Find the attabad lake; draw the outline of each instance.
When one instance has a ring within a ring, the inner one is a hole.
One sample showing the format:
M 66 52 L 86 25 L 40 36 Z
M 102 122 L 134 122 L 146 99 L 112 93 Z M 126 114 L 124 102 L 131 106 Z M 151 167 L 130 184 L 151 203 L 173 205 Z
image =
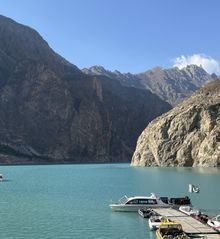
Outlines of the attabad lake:
M 211 214 L 215 214 L 219 212 L 219 206 L 220 190 L 219 186 L 220 176 L 220 169 L 216 168 L 160 168 L 156 167 L 146 168 L 131 167 L 129 164 L 94 164 L 70 165 L 45 165 L 23 166 L 1 166 L 1 172 L 4 176 L 4 180 L 0 185 L 0 213 L 1 217 L 0 228 L 0 238 L 9 239 L 70 239 L 74 238 L 79 239 L 105 239 L 110 238 L 114 239 L 123 238 L 130 239 L 137 238 L 154 239 L 156 234 L 148 229 L 148 221 L 144 219 L 134 212 L 113 212 L 109 207 L 110 200 L 116 201 L 125 194 L 129 196 L 136 195 L 148 195 L 153 192 L 160 196 L 189 196 L 193 204 L 196 208 L 204 209 Z M 200 188 L 200 194 L 188 194 L 188 186 L 191 182 Z
M 177 1 L 150 0 L 108 1 L 94 0 L 54 1 L 50 0 L 26 1 L 0 0 L 0 239 L 163 239 L 199 239 L 220 239 L 220 231 L 217 218 L 211 218 L 220 214 L 220 84 L 219 17 L 220 1 Z M 137 209 L 156 206 L 161 208 L 154 209 L 161 217 L 162 225 L 153 217 L 151 222 L 160 224 L 158 231 L 151 231 L 147 220 L 138 214 Z M 119 205 L 117 203 L 124 195 L 140 197 L 133 198 Z M 125 207 L 136 212 L 120 212 L 113 209 L 124 210 Z M 178 202 L 175 208 L 168 208 L 174 201 Z M 193 209 L 186 207 L 179 208 L 179 204 L 186 206 L 187 202 Z M 208 227 L 204 222 L 216 228 Z

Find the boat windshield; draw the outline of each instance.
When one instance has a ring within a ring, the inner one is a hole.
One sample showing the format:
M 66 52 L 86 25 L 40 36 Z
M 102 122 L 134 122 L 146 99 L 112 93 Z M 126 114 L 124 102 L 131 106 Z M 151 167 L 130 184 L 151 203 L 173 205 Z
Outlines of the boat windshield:
M 183 206 L 182 209 L 188 212 L 192 211 L 193 209 L 189 206 Z
M 182 226 L 180 224 L 174 225 L 170 224 L 172 225 L 165 225 L 161 224 L 160 228 L 163 229 L 171 230 L 169 229 L 177 230 L 181 231 L 182 230 Z
M 126 195 L 124 196 L 120 199 L 119 198 L 119 202 L 120 204 L 124 204 L 128 201 L 128 197 Z
M 220 222 L 220 215 L 217 215 L 217 216 L 212 219 L 219 222 Z

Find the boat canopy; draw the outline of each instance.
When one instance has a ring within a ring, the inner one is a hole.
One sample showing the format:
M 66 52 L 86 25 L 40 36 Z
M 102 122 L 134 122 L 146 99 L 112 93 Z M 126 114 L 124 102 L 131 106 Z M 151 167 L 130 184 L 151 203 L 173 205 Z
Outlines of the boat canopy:
M 191 204 L 191 202 L 188 196 L 187 196 L 183 198 L 170 198 L 169 201 L 170 204 L 174 204 L 185 205 Z

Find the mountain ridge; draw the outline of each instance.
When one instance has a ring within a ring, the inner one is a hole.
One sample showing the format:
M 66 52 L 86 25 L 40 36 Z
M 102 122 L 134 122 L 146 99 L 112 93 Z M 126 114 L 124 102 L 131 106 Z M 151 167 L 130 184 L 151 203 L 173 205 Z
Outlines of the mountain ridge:
M 153 93 L 157 95 L 162 99 L 174 106 L 181 102 L 206 83 L 213 80 L 218 77 L 214 74 L 210 75 L 202 68 L 195 65 L 189 65 L 181 69 L 177 68 L 177 67 L 166 69 L 160 67 L 156 67 L 152 69 L 146 71 L 142 73 L 135 74 L 127 73 L 122 73 L 118 71 L 110 71 L 101 66 L 95 66 L 88 68 L 81 69 L 84 73 L 92 75 L 105 75 L 112 79 L 117 80 L 123 85 L 130 87 L 140 88 L 149 90 Z

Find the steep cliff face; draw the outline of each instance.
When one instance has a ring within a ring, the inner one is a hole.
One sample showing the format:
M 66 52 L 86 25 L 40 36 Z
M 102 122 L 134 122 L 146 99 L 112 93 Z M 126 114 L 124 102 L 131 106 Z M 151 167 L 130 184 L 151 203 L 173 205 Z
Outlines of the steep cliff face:
M 123 87 L 119 82 L 110 80 L 104 76 L 89 76 L 84 74 L 75 66 L 71 64 L 54 52 L 35 30 L 19 24 L 10 19 L 0 16 L 0 145 L 0 163 L 75 162 L 121 162 L 128 161 L 134 150 L 136 139 L 147 123 L 160 114 L 169 110 L 170 106 L 148 91 Z
M 135 152 L 133 156 L 131 164 L 134 166 L 211 166 L 220 166 L 220 83 L 220 79 L 210 83 L 202 88 L 187 100 L 169 112 L 156 119 L 150 123 L 140 136 L 138 140 Z
M 179 69 L 176 67 L 168 69 L 163 69 L 159 67 L 147 71 L 143 73 L 138 74 L 134 74 L 126 73 L 124 74 L 117 71 L 112 72 L 104 69 L 103 67 L 97 66 L 92 67 L 88 69 L 82 69 L 86 74 L 97 75 L 103 75 L 107 76 L 112 79 L 117 80 L 123 85 L 130 87 L 140 88 L 149 90 L 153 93 L 159 96 L 160 98 L 174 106 L 181 102 L 190 96 L 204 84 L 213 80 L 218 77 L 214 74 L 210 75 L 202 68 L 195 65 L 190 65 L 182 69 Z

